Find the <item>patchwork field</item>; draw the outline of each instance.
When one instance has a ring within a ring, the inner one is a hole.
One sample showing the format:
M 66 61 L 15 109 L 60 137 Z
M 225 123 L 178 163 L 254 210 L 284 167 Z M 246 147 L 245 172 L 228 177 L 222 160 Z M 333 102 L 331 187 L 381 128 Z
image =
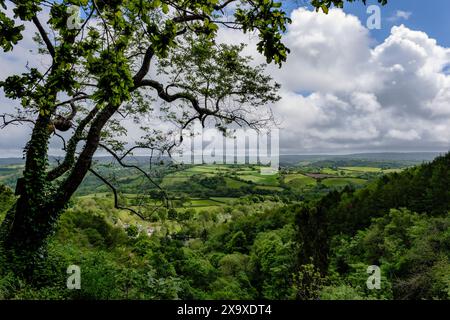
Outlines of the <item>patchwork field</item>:
M 383 170 L 382 168 L 368 167 L 341 167 L 338 169 L 343 170 L 351 171 L 362 172 L 382 172 Z
M 178 168 L 169 166 L 165 169 L 160 169 L 160 174 L 156 176 L 155 181 L 170 195 L 173 207 L 181 209 L 207 210 L 236 203 L 240 198 L 255 195 L 265 197 L 276 194 L 280 195 L 293 192 L 301 195 L 305 195 L 323 192 L 327 189 L 342 188 L 349 184 L 358 187 L 365 185 L 371 178 L 386 174 L 403 171 L 401 168 L 389 169 L 367 166 L 332 166 L 319 168 L 305 164 L 293 169 L 273 175 L 261 175 L 260 171 L 261 167 L 256 165 L 197 165 Z M 151 199 L 151 190 L 158 190 L 138 172 L 108 165 L 100 165 L 100 170 L 118 186 L 121 193 L 121 201 L 132 207 L 139 206 L 145 198 L 145 204 L 156 207 L 160 206 L 160 201 Z M 78 194 L 83 201 L 88 201 L 90 197 L 111 198 L 111 193 L 107 186 L 93 176 L 88 176 L 83 183 Z M 23 165 L 8 164 L 0 167 L 0 182 L 13 188 L 23 169 Z
M 284 177 L 284 182 L 289 186 L 296 189 L 300 189 L 309 186 L 314 186 L 316 185 L 316 181 L 315 179 L 302 174 L 289 174 Z
M 355 178 L 327 178 L 329 179 L 324 179 L 322 182 L 325 186 L 330 187 L 344 187 L 347 185 L 363 185 L 367 183 L 367 180 Z

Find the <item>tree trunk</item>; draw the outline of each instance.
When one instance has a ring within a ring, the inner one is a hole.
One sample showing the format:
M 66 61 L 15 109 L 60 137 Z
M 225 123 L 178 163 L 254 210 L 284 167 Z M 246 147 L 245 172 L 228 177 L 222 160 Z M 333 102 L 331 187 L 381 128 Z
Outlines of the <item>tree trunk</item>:
M 49 212 L 41 208 L 37 208 L 30 204 L 30 202 L 23 198 L 19 198 L 14 206 L 8 212 L 0 228 L 0 232 L 2 240 L 2 245 L 6 259 L 6 267 L 18 275 L 24 276 L 28 279 L 32 279 L 34 269 L 41 259 L 45 257 L 45 242 L 52 233 L 54 229 L 54 224 L 57 220 L 61 211 L 55 211 Z
M 47 212 L 45 205 L 49 195 L 50 189 L 50 184 L 46 181 L 45 174 L 48 166 L 47 159 L 48 143 L 50 136 L 50 116 L 40 115 L 36 121 L 31 138 L 26 147 L 26 159 L 25 168 L 23 172 L 23 177 L 17 181 L 16 192 L 18 199 L 15 204 L 8 212 L 0 228 L 0 240 L 6 256 L 8 264 L 12 267 L 14 272 L 18 273 L 27 272 L 28 266 L 33 266 L 39 256 L 39 251 L 47 237 L 51 233 L 53 222 L 55 221 L 57 212 Z
M 0 250 L 3 250 L 6 257 L 6 263 L 13 272 L 29 279 L 33 279 L 33 272 L 37 264 L 45 255 L 46 240 L 53 234 L 55 224 L 71 198 L 83 180 L 91 166 L 92 158 L 99 145 L 101 131 L 106 123 L 115 112 L 119 106 L 107 105 L 98 115 L 91 124 L 83 150 L 67 176 L 57 188 L 47 178 L 48 165 L 47 160 L 48 143 L 50 136 L 48 128 L 50 117 L 39 116 L 28 144 L 25 168 L 23 175 L 17 182 L 16 193 L 18 199 L 15 205 L 9 211 L 0 227 Z

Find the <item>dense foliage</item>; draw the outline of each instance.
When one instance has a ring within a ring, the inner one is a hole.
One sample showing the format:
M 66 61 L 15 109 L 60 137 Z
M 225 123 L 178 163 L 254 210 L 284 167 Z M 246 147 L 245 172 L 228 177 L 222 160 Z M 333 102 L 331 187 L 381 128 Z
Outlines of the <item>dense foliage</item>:
M 290 298 L 294 292 L 289 278 L 295 263 L 293 213 L 268 204 L 253 206 L 240 206 L 234 209 L 226 208 L 222 211 L 197 213 L 190 211 L 188 216 L 181 214 L 171 217 L 183 227 L 168 237 L 169 229 L 149 237 L 138 224 L 131 224 L 125 227 L 116 224 L 118 211 L 112 208 L 110 201 L 98 198 L 93 201 L 83 202 L 81 206 L 75 205 L 63 215 L 56 234 L 50 243 L 48 256 L 45 263 L 39 267 L 34 283 L 24 282 L 11 274 L 2 274 L 0 285 L 0 298 L 39 298 L 128 299 L 223 299 Z M 66 269 L 71 264 L 80 265 L 82 272 L 82 290 L 67 290 L 65 284 L 67 276 Z M 170 228 L 170 221 L 162 228 Z M 217 223 L 220 218 L 229 219 Z
M 50 241 L 47 260 L 39 266 L 35 280 L 31 283 L 1 269 L 0 298 L 103 299 L 362 299 L 450 299 L 450 225 L 448 187 L 449 154 L 429 163 L 381 178 L 366 187 L 355 191 L 348 188 L 330 193 L 319 200 L 288 205 L 263 199 L 255 202 L 252 198 L 243 198 L 233 204 L 211 209 L 161 209 L 152 223 L 132 218 L 114 207 L 107 195 L 84 196 L 75 200 L 59 221 L 57 231 Z M 65 286 L 67 267 L 73 264 L 81 266 L 82 284 L 80 290 L 68 290 Z M 366 268 L 375 264 L 381 268 L 381 289 L 368 290 Z M 15 198 L 9 189 L 3 187 L 0 196 L 3 213 Z M 423 191 L 403 197 L 386 197 L 396 190 L 392 187 Z M 215 184 L 216 180 L 207 180 L 208 185 Z
M 450 187 L 449 180 L 450 154 L 438 158 L 431 163 L 408 169 L 400 173 L 388 174 L 362 189 L 356 191 L 346 188 L 342 191 L 334 191 L 298 215 L 298 224 L 301 243 L 313 248 L 299 253 L 301 258 L 313 258 L 314 263 L 333 284 L 324 290 L 325 298 L 362 298 L 431 299 L 435 298 L 448 299 L 450 267 Z M 371 291 L 366 289 L 364 279 L 368 278 L 364 270 L 371 265 L 380 266 L 383 275 L 382 290 Z M 320 241 L 313 241 L 320 237 Z

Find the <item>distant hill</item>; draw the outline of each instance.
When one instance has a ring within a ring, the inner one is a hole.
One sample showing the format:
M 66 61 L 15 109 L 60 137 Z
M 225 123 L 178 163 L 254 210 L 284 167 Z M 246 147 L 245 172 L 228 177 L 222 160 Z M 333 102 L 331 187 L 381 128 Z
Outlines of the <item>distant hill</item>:
M 380 161 L 381 160 L 414 161 L 418 162 L 427 161 L 432 161 L 437 157 L 446 153 L 432 152 L 426 152 L 404 153 L 398 153 L 393 152 L 389 153 L 367 153 L 353 154 L 333 157 L 337 159 L 345 158 L 365 160 L 369 160 L 373 161 L 376 160 Z
M 20 164 L 24 164 L 25 162 L 25 160 L 21 158 L 0 158 L 0 166 L 13 165 Z
M 357 160 L 363 162 L 367 165 L 367 162 L 395 162 L 413 165 L 431 161 L 443 153 L 437 152 L 417 152 L 413 153 L 365 153 L 342 155 L 280 155 L 280 164 L 283 166 L 290 166 L 302 164 L 302 162 L 315 163 L 320 166 L 320 162 L 324 162 L 322 166 L 328 166 L 332 162 L 341 162 L 351 160 Z
M 330 228 L 339 233 L 343 232 L 349 234 L 368 226 L 372 218 L 383 216 L 391 209 L 407 208 L 414 212 L 435 215 L 444 214 L 450 211 L 450 153 L 435 159 L 431 162 L 407 169 L 399 173 L 393 173 L 385 175 L 364 188 L 356 191 L 346 190 L 339 193 L 334 191 L 322 199 L 319 205 L 326 210 L 330 223 Z
M 280 155 L 280 164 L 283 166 L 288 166 L 297 165 L 302 162 L 307 162 L 312 163 L 322 161 L 333 161 L 333 162 L 345 160 L 377 161 L 391 161 L 408 162 L 412 165 L 431 161 L 443 153 L 437 152 L 416 152 L 412 153 L 363 153 L 343 155 Z M 5 165 L 24 164 L 25 160 L 21 158 L 0 158 L 0 166 Z M 127 158 L 127 161 L 129 161 L 140 164 L 145 164 L 149 162 L 149 157 L 143 156 L 132 156 Z M 110 162 L 114 159 L 110 156 L 98 156 L 93 159 L 101 163 Z M 153 163 L 157 163 L 161 161 L 168 162 L 171 160 L 167 156 L 153 159 Z M 50 162 L 54 162 L 62 157 L 50 156 Z

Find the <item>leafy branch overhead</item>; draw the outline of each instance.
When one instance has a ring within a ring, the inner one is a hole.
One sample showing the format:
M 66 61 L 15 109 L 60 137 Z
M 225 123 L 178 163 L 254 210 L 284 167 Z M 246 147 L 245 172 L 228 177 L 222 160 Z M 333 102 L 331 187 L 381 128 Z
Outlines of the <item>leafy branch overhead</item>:
M 329 10 L 332 6 L 334 6 L 338 8 L 343 8 L 344 6 L 345 0 L 312 0 L 311 3 L 316 9 L 317 11 L 321 8 L 324 13 L 328 14 Z M 347 0 L 345 1 L 351 2 L 355 2 L 360 1 L 365 5 L 367 4 L 367 0 Z M 382 5 L 386 5 L 388 1 L 389 0 L 376 0 Z

